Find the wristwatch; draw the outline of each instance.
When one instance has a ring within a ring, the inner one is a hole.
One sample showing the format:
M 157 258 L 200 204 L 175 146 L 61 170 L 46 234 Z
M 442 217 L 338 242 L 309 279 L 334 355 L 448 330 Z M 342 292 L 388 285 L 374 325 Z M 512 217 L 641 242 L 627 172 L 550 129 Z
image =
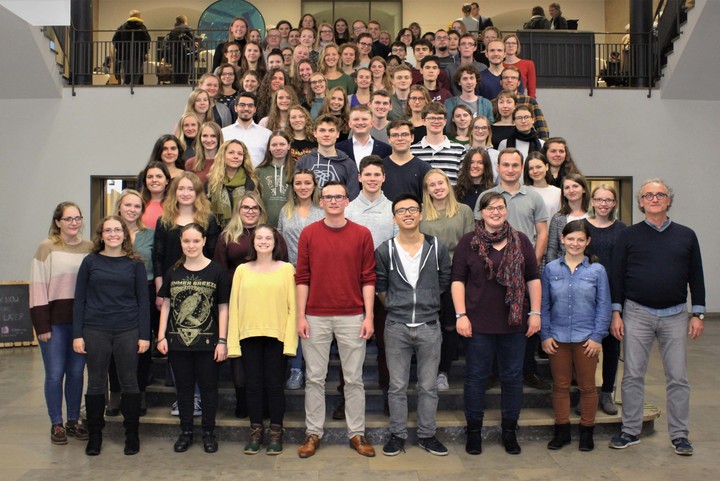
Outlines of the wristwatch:
M 456 313 L 456 316 L 455 314 L 456 319 L 460 319 L 460 318 L 468 316 L 467 315 L 467 313 Z
M 692 313 L 692 316 L 695 317 L 699 318 L 700 320 L 704 320 L 705 316 L 703 313 Z

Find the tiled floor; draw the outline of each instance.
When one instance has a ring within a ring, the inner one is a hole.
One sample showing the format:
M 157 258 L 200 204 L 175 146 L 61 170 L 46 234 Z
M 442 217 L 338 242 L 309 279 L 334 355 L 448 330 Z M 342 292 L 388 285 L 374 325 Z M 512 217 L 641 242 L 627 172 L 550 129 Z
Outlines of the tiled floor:
M 439 459 L 413 446 L 408 446 L 406 453 L 393 458 L 384 457 L 378 452 L 378 457 L 370 459 L 360 457 L 344 445 L 322 446 L 315 457 L 303 461 L 295 455 L 295 445 L 286 445 L 286 453 L 273 457 L 264 455 L 244 456 L 238 443 L 221 443 L 218 454 L 207 455 L 197 443 L 187 453 L 177 454 L 172 451 L 172 440 L 143 437 L 141 454 L 131 457 L 123 456 L 121 440 L 114 437 L 106 439 L 101 456 L 91 458 L 84 455 L 84 443 L 71 439 L 67 446 L 54 446 L 49 443 L 49 426 L 43 396 L 43 369 L 39 352 L 36 348 L 0 349 L 0 480 L 143 480 L 245 480 L 365 480 L 422 481 L 439 480 L 498 480 L 509 481 L 554 480 L 602 480 L 643 481 L 682 480 L 687 481 L 720 479 L 720 368 L 720 321 L 706 321 L 706 335 L 691 344 L 689 359 L 692 394 L 691 438 L 695 445 L 695 456 L 679 457 L 670 450 L 664 415 L 656 421 L 656 433 L 643 439 L 641 444 L 622 451 L 608 450 L 605 438 L 596 438 L 596 450 L 591 453 L 579 453 L 575 444 L 559 451 L 547 451 L 544 441 L 523 441 L 523 454 L 518 457 L 506 455 L 499 445 L 487 442 L 482 456 L 468 456 L 461 444 L 449 444 L 450 455 Z M 664 377 L 656 351 L 648 373 L 646 401 L 664 408 Z

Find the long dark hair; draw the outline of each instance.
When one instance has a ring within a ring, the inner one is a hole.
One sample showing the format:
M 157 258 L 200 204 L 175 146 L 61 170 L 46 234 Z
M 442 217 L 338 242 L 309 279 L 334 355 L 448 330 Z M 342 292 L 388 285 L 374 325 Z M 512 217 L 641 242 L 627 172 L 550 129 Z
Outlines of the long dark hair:
M 261 224 L 255 227 L 250 244 L 250 250 L 246 260 L 251 261 L 256 261 L 258 257 L 255 249 L 254 242 L 255 237 L 258 231 L 263 228 L 268 229 L 272 232 L 274 243 L 272 254 L 272 261 L 281 261 L 283 255 L 280 238 L 281 236 L 278 230 L 273 226 L 266 224 Z
M 473 157 L 476 153 L 481 155 L 484 169 L 480 185 L 483 192 L 495 186 L 492 164 L 490 157 L 486 149 L 482 148 L 473 148 L 469 150 L 462 161 L 455 188 L 456 197 L 462 200 L 474 186 L 470 173 L 470 165 Z
M 154 161 L 150 161 L 143 170 L 139 173 L 137 183 L 137 189 L 141 194 L 142 199 L 147 203 L 151 201 L 151 195 L 145 183 L 147 174 L 149 170 L 155 168 L 161 170 L 167 179 L 167 183 L 165 189 L 165 194 L 166 196 L 172 179 L 167 166 L 162 162 Z
M 534 159 L 539 160 L 548 167 L 545 177 L 546 182 L 551 186 L 553 185 L 553 180 L 552 175 L 550 171 L 550 165 L 545 155 L 538 151 L 534 151 L 529 153 L 527 158 L 524 163 L 523 174 L 523 178 L 525 185 L 531 186 L 535 184 L 529 174 L 529 161 Z
M 155 161 L 162 162 L 161 156 L 164 143 L 172 140 L 177 145 L 178 151 L 178 157 L 175 162 L 175 166 L 179 169 L 184 170 L 185 165 L 184 154 L 184 149 L 180 140 L 175 135 L 169 134 L 165 134 L 158 138 L 158 139 L 153 147 L 150 157 L 149 162 Z

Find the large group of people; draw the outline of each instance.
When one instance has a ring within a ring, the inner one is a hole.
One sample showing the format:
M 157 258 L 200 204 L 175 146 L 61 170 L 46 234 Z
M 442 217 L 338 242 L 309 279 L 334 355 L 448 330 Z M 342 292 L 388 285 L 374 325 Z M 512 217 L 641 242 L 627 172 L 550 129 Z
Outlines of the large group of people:
M 362 374 L 367 342 L 374 338 L 379 347 L 378 374 L 389 419 L 389 437 L 381 451 L 389 457 L 403 453 L 408 435 L 408 389 L 412 359 L 417 363 L 417 430 L 419 447 L 441 457 L 449 452 L 435 434 L 439 392 L 449 389 L 449 371 L 463 343 L 467 369 L 464 382 L 467 454 L 481 454 L 486 389 L 499 382 L 502 393 L 502 444 L 510 455 L 522 452 L 516 434 L 523 404 L 523 385 L 546 390 L 551 386 L 537 374 L 535 355 L 544 350 L 550 360 L 555 431 L 548 449 L 559 449 L 570 442 L 570 389 L 574 372 L 580 394 L 579 450 L 591 451 L 596 408 L 617 415 L 613 397 L 621 339 L 625 344 L 622 432 L 609 443 L 618 450 L 641 441 L 643 379 L 654 337 L 658 338 L 667 375 L 670 436 L 676 453 L 689 456 L 689 388 L 685 371 L 686 334 L 701 336 L 705 299 L 699 244 L 693 231 L 669 220 L 673 190 L 659 178 L 643 183 L 636 198 L 646 220 L 628 228 L 617 219 L 618 191 L 609 183 L 590 188 L 562 137 L 552 137 L 536 98 L 533 62 L 520 59 L 517 35 L 502 36 L 472 3 L 460 30 L 439 30 L 423 37 L 417 23 L 401 30 L 392 44 L 378 22 L 336 20 L 333 26 L 304 15 L 297 29 L 284 20 L 259 40 L 243 17 L 232 20 L 227 41 L 217 48 L 215 72 L 204 75 L 190 96 L 174 133 L 160 135 L 138 178 L 138 190 L 123 191 L 111 215 L 100 220 L 91 242 L 82 239 L 83 216 L 77 204 L 63 201 L 54 211 L 49 234 L 33 260 L 29 303 L 46 370 L 45 390 L 53 444 L 66 444 L 68 436 L 87 441 L 86 454 L 101 454 L 104 415 L 124 415 L 125 455 L 139 452 L 138 423 L 148 407 L 144 397 L 151 348 L 168 357 L 176 389 L 181 431 L 173 450 L 184 453 L 193 443 L 193 416 L 202 416 L 202 446 L 208 454 L 219 450 L 215 431 L 220 363 L 230 360 L 236 397 L 235 416 L 250 419 L 246 454 L 283 452 L 284 389 L 305 389 L 306 437 L 297 452 L 302 459 L 314 455 L 321 443 L 325 418 L 325 382 L 333 339 L 342 363 L 342 400 L 332 417 L 346 420 L 349 445 L 364 457 L 376 455 L 365 435 L 365 394 Z M 84 366 L 88 366 L 87 423 L 79 422 Z M 603 383 L 598 397 L 594 376 L 601 351 Z M 692 296 L 692 318 L 688 320 L 685 304 L 688 285 Z M 63 383 L 68 421 L 62 422 Z

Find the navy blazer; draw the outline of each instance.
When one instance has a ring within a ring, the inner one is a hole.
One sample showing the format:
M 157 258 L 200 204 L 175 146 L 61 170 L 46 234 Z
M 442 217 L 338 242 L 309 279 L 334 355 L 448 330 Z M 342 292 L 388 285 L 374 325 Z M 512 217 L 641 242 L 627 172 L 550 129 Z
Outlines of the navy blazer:
M 371 155 L 377 155 L 382 159 L 387 157 L 392 154 L 392 148 L 387 144 L 376 139 L 373 139 L 374 141 L 373 147 Z M 335 147 L 348 155 L 353 160 L 357 162 L 354 156 L 354 151 L 351 135 L 349 138 L 343 141 L 336 143 Z

